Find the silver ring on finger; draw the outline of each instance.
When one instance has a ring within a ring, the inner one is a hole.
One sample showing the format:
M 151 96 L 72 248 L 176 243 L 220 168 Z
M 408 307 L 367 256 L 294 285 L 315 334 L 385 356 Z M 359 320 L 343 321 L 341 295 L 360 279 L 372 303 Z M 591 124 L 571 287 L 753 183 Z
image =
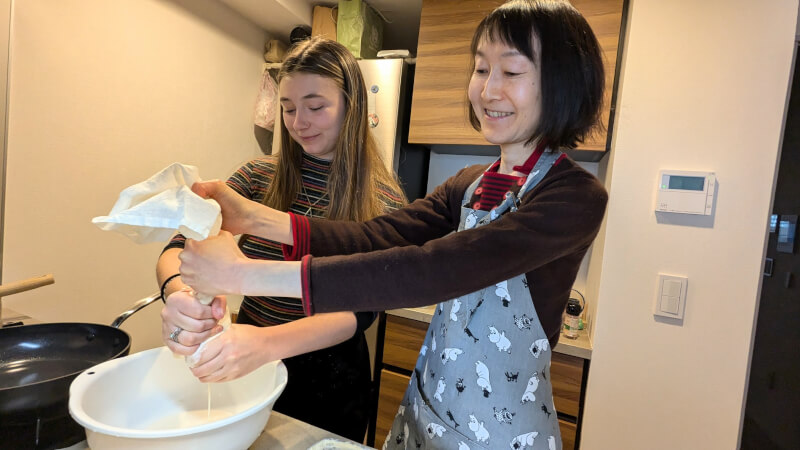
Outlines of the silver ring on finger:
M 175 330 L 172 331 L 169 336 L 170 340 L 178 344 L 180 344 L 179 339 L 179 334 L 184 330 L 181 328 L 176 326 Z

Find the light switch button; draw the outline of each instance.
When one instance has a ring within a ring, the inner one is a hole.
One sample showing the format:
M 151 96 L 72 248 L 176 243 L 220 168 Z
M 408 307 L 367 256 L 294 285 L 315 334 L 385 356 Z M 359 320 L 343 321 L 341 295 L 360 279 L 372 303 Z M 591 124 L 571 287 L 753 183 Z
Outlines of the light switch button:
M 677 315 L 678 313 L 680 301 L 679 302 L 679 297 L 673 296 L 668 296 L 664 295 L 666 296 L 662 296 L 661 303 L 661 311 L 667 313 Z
M 663 281 L 663 288 L 662 295 L 673 297 L 679 297 L 681 294 L 681 282 L 677 280 L 667 279 Z
M 653 311 L 654 315 L 675 319 L 683 319 L 687 294 L 688 281 L 687 277 L 659 274 L 658 279 L 658 288 Z

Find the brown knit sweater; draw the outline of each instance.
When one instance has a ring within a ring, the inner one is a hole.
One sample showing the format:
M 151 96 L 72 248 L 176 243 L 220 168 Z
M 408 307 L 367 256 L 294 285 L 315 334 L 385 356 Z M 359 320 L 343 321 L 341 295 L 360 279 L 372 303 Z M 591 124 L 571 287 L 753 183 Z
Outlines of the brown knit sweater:
M 485 170 L 487 166 L 471 166 L 460 171 L 426 197 L 396 211 L 362 223 L 293 218 L 295 243 L 308 252 L 303 258 L 303 296 L 307 315 L 316 312 L 378 310 L 429 305 L 461 296 L 524 273 L 540 320 L 553 346 L 557 343 L 561 324 L 561 316 L 583 257 L 599 230 L 607 202 L 607 194 L 600 181 L 567 158 L 562 158 L 539 184 L 524 195 L 519 210 L 482 227 L 454 233 L 459 224 L 464 193 L 470 184 Z

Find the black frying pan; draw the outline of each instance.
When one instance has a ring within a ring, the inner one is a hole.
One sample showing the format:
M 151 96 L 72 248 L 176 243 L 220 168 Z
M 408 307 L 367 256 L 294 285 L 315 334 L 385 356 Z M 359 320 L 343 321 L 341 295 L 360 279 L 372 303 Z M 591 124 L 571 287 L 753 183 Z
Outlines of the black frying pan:
M 86 369 L 105 361 L 127 355 L 130 350 L 131 338 L 126 332 L 117 328 L 125 318 L 161 297 L 158 293 L 137 302 L 131 310 L 125 312 L 114 322 L 114 326 L 85 323 L 56 323 L 29 325 L 0 328 L 0 447 L 19 449 L 46 449 L 67 447 L 85 439 L 83 428 L 72 420 L 68 411 L 69 386 L 76 376 Z

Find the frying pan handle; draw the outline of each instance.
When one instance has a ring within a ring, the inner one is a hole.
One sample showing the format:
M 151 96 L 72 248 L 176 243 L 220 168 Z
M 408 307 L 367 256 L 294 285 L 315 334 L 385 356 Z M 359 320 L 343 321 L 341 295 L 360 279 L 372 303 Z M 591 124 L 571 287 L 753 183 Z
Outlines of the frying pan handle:
M 112 322 L 111 326 L 115 328 L 119 328 L 124 321 L 129 317 L 143 308 L 149 305 L 155 301 L 161 298 L 160 292 L 156 292 L 156 293 L 149 296 L 140 300 L 133 304 L 131 308 L 121 314 Z
M 23 292 L 54 283 L 54 278 L 52 274 L 31 278 L 11 283 L 0 285 L 0 297 L 22 292 Z

